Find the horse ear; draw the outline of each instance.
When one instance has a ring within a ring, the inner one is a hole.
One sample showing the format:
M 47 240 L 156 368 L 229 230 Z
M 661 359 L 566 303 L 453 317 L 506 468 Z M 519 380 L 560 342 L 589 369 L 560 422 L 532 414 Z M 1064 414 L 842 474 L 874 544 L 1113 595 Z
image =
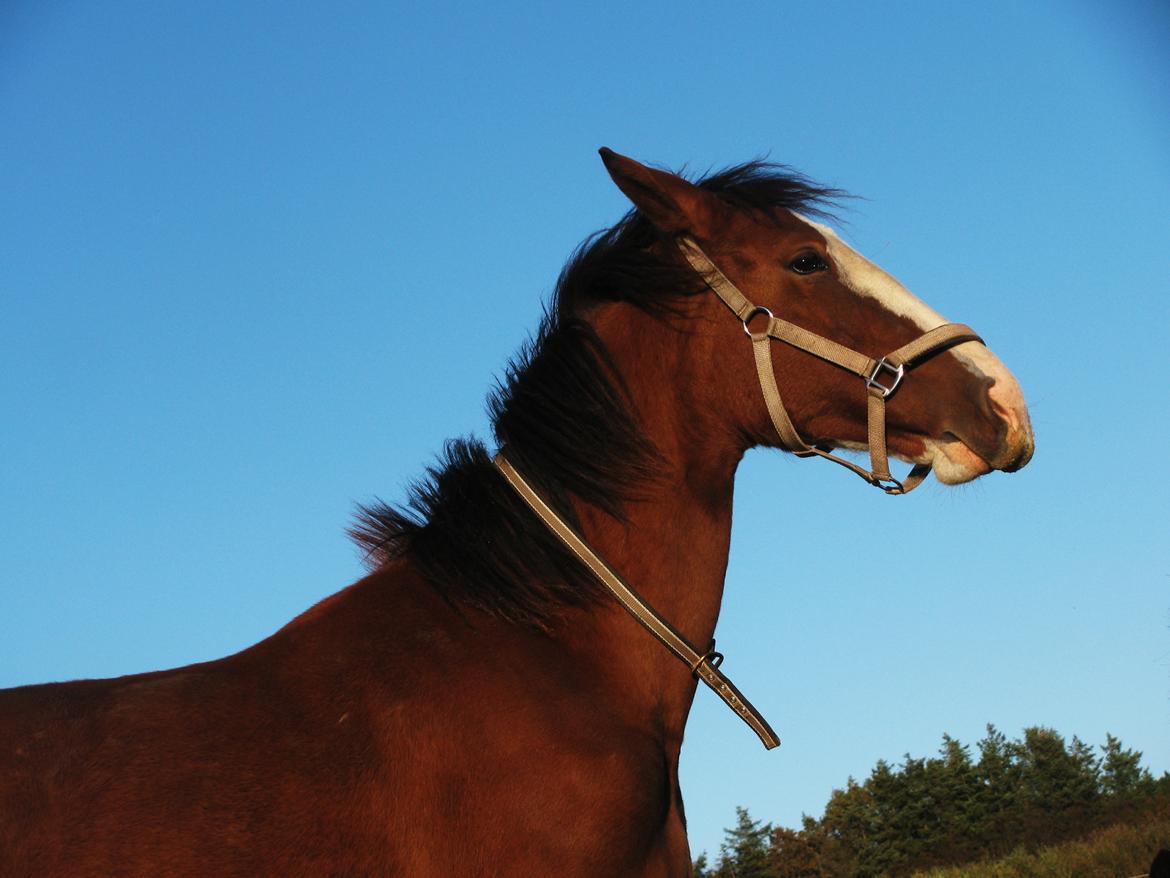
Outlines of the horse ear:
M 648 167 L 602 146 L 599 153 L 610 175 L 618 187 L 633 203 L 638 210 L 663 232 L 676 235 L 687 233 L 706 238 L 715 208 L 715 199 L 711 194 L 673 174 Z

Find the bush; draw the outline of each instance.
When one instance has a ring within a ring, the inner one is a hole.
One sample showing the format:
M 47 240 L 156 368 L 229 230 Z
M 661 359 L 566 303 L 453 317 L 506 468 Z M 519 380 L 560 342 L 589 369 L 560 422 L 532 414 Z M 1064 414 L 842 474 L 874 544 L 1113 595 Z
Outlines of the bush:
M 1138 822 L 1115 825 L 1095 832 L 1086 838 L 1029 851 L 1021 846 L 1000 860 L 913 873 L 915 878 L 1122 878 L 1144 874 L 1155 854 L 1160 848 L 1170 846 L 1170 803 L 1158 799 L 1156 805 Z

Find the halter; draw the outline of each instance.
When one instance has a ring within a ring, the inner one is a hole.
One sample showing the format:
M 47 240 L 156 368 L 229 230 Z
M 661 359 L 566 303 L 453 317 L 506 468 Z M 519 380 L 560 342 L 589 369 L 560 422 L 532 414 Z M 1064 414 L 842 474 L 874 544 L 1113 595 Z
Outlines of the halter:
M 876 360 L 774 316 L 767 308 L 753 304 L 714 264 L 691 238 L 681 238 L 678 243 L 686 259 L 712 290 L 742 322 L 745 333 L 751 338 L 758 376 L 769 414 L 785 449 L 800 457 L 821 456 L 845 467 L 888 494 L 905 494 L 921 483 L 931 469 L 930 464 L 917 464 L 901 482 L 890 475 L 886 445 L 885 402 L 900 386 L 908 368 L 961 342 L 983 340 L 967 326 L 949 323 L 926 332 L 917 339 Z M 805 442 L 796 431 L 782 401 L 772 365 L 770 343 L 773 339 L 790 344 L 863 378 L 868 394 L 868 434 L 871 470 Z M 538 494 L 500 450 L 492 462 L 508 483 L 559 540 L 594 574 L 624 608 L 733 710 L 755 732 L 768 750 L 781 743 L 766 720 L 719 669 L 724 656 L 716 651 L 714 639 L 706 650 L 701 652 L 641 598 Z M 753 332 L 749 324 L 759 316 L 767 316 L 767 324 L 763 332 Z
M 767 308 L 752 303 L 718 268 L 690 237 L 679 239 L 679 245 L 686 259 L 723 303 L 742 321 L 744 330 L 752 341 L 754 359 L 761 388 L 770 417 L 784 448 L 799 457 L 819 456 L 845 467 L 888 494 L 904 494 L 919 486 L 931 470 L 931 464 L 916 464 L 902 481 L 890 474 L 886 442 L 885 401 L 896 392 L 911 367 L 962 342 L 983 340 L 969 327 L 962 324 L 945 324 L 930 330 L 909 343 L 876 360 L 775 316 Z M 871 470 L 819 447 L 809 445 L 800 437 L 787 413 L 778 389 L 769 344 L 772 339 L 788 343 L 863 378 L 867 390 L 868 442 Z M 753 332 L 749 325 L 759 316 L 766 316 L 767 323 L 762 332 Z

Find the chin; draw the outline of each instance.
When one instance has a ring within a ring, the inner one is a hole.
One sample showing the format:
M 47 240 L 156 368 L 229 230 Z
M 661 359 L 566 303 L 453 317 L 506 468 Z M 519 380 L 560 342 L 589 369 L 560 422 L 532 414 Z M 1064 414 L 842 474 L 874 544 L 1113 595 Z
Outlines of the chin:
M 961 441 L 955 440 L 927 442 L 927 455 L 933 466 L 933 471 L 940 484 L 955 485 L 969 482 L 992 471 L 992 467 L 982 458 Z

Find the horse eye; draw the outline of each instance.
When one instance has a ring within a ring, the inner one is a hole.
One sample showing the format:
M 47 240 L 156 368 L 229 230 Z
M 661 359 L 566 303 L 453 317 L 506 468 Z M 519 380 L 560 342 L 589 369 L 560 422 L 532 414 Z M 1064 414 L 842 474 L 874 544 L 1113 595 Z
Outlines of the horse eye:
M 807 253 L 799 256 L 790 263 L 790 268 L 795 272 L 799 274 L 805 275 L 827 270 L 828 266 L 819 254 L 813 253 Z

